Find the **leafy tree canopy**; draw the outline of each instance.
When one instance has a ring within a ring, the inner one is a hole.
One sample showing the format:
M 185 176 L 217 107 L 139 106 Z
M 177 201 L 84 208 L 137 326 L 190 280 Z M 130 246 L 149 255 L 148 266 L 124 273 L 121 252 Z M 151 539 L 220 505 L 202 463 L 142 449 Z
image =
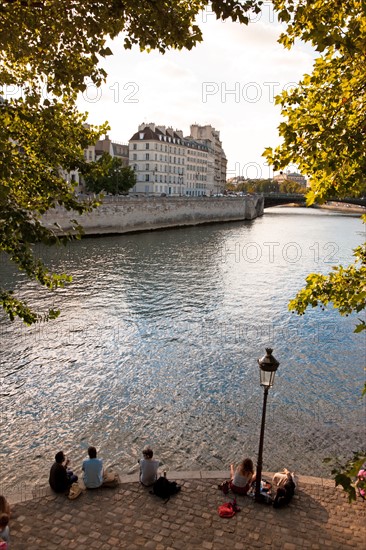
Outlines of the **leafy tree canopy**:
M 134 186 L 136 182 L 136 177 L 134 171 L 128 166 L 124 166 L 123 161 L 117 157 L 113 157 L 107 153 L 103 153 L 103 155 L 97 160 L 95 169 L 94 169 L 92 174 L 85 176 L 86 185 L 88 190 L 97 193 L 103 192 L 115 195 L 126 192 Z
M 354 253 L 355 259 L 354 263 L 346 267 L 340 266 L 333 267 L 333 271 L 327 275 L 319 274 L 310 274 L 306 279 L 306 287 L 299 292 L 294 300 L 291 301 L 289 305 L 290 310 L 296 311 L 301 315 L 303 315 L 308 306 L 315 307 L 320 306 L 324 308 L 331 302 L 341 315 L 348 315 L 354 312 L 359 314 L 364 310 L 366 301 L 366 246 L 362 245 L 355 249 Z M 360 332 L 366 328 L 366 324 L 364 318 L 359 318 L 359 321 L 354 332 Z
M 206 0 L 141 0 L 39 0 L 0 0 L 0 60 L 4 64 L 0 74 L 0 82 L 8 84 L 21 84 L 35 80 L 35 71 L 42 80 L 46 76 L 49 90 L 58 95 L 67 91 L 83 90 L 85 86 L 85 77 L 89 77 L 97 84 L 102 82 L 106 76 L 105 70 L 98 65 L 99 59 L 113 54 L 106 44 L 108 38 L 114 38 L 124 31 L 124 48 L 130 48 L 136 44 L 143 50 L 156 49 L 163 53 L 170 48 L 185 48 L 190 49 L 202 40 L 202 33 L 195 20 L 200 11 L 209 8 L 219 18 L 232 20 L 247 24 L 250 12 L 259 13 L 262 2 L 257 0 L 240 1 L 232 0 L 214 0 L 210 3 Z
M 310 42 L 321 55 L 315 60 L 312 75 L 305 75 L 296 87 L 279 95 L 276 100 L 281 107 L 284 120 L 278 128 L 283 140 L 282 144 L 274 150 L 268 147 L 264 154 L 277 171 L 294 162 L 303 174 L 309 175 L 311 187 L 307 202 L 323 202 L 332 197 L 356 196 L 364 191 L 366 160 L 365 140 L 366 130 L 366 74 L 365 70 L 366 4 L 360 1 L 343 2 L 339 0 L 323 2 L 319 0 L 313 2 L 289 0 L 273 2 L 280 20 L 288 24 L 286 31 L 279 39 L 285 47 L 291 47 L 296 38 Z

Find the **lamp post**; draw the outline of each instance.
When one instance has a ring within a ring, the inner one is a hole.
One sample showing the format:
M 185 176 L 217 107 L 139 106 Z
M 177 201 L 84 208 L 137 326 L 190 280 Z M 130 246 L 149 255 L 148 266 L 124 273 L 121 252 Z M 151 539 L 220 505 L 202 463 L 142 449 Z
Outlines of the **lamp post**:
M 261 488 L 262 466 L 264 436 L 267 398 L 269 388 L 273 386 L 275 374 L 280 363 L 272 356 L 272 348 L 266 348 L 266 355 L 257 361 L 260 369 L 260 385 L 264 388 L 264 392 L 261 427 L 256 476 L 256 481 L 255 502 L 261 502 L 261 494 L 260 492 Z

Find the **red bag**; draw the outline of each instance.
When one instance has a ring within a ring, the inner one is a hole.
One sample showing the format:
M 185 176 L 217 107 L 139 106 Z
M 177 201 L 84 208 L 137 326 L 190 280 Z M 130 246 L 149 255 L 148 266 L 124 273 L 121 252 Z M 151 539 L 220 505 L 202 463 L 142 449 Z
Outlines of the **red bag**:
M 219 506 L 218 509 L 219 516 L 225 518 L 230 518 L 234 516 L 236 512 L 234 510 L 231 502 L 227 502 Z
M 236 505 L 236 501 L 234 498 L 234 502 L 227 502 L 223 504 L 218 507 L 218 512 L 219 516 L 225 518 L 229 518 L 233 517 L 236 513 L 240 511 L 240 508 Z

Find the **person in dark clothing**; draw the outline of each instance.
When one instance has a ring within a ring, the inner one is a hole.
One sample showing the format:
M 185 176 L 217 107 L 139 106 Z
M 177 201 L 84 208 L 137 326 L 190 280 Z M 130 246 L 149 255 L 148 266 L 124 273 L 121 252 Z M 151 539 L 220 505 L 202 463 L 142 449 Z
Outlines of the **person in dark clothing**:
M 55 461 L 50 470 L 49 481 L 50 486 L 55 492 L 60 493 L 65 492 L 69 489 L 70 485 L 78 480 L 78 478 L 70 469 L 69 471 L 67 467 L 69 463 L 69 459 L 67 459 L 62 451 L 59 451 L 55 456 Z
M 290 503 L 294 495 L 296 486 L 293 479 L 291 473 L 286 470 L 286 478 L 285 483 L 281 486 L 277 488 L 276 494 L 273 503 L 273 508 L 280 508 Z

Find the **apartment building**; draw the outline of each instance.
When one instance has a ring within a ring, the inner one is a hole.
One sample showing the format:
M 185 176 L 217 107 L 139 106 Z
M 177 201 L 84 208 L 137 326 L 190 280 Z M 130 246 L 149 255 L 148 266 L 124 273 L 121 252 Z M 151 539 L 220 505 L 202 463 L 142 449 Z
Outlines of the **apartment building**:
M 132 191 L 138 194 L 144 194 L 158 196 L 165 194 L 169 196 L 209 196 L 215 192 L 215 151 L 211 141 L 207 139 L 195 139 L 191 136 L 184 137 L 182 130 L 175 130 L 171 127 L 160 126 L 153 123 L 139 124 L 138 131 L 131 138 L 129 142 L 129 158 L 130 166 L 135 170 L 137 181 Z
M 213 168 L 212 166 L 213 174 L 213 193 L 219 193 L 224 191 L 226 183 L 227 163 L 226 156 L 222 146 L 222 143 L 220 139 L 220 132 L 218 131 L 210 125 L 201 126 L 197 124 L 190 125 L 190 132 L 193 139 L 200 143 L 205 143 L 212 153 Z
M 274 176 L 272 179 L 278 183 L 282 183 L 286 181 L 293 181 L 305 187 L 307 186 L 307 181 L 305 177 L 301 174 L 296 172 L 292 172 L 288 171 L 285 173 L 281 170 L 279 174 Z
M 107 134 L 104 139 L 98 140 L 95 146 L 95 155 L 97 160 L 104 153 L 109 153 L 112 157 L 116 157 L 120 158 L 125 166 L 129 166 L 129 148 L 128 144 L 125 144 L 111 140 Z

